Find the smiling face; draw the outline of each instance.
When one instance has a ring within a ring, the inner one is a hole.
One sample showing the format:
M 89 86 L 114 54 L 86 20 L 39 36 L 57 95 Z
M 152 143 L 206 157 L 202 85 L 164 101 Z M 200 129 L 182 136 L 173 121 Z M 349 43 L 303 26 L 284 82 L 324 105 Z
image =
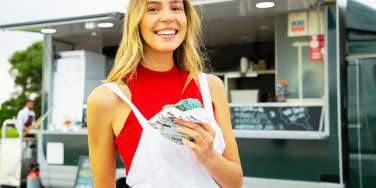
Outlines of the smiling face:
M 186 35 L 187 29 L 187 19 L 184 8 L 184 4 L 183 0 L 146 0 L 147 2 L 145 12 L 140 24 L 140 28 L 142 37 L 145 42 L 145 49 L 151 48 L 158 51 L 165 52 L 172 52 L 180 46 L 184 40 Z

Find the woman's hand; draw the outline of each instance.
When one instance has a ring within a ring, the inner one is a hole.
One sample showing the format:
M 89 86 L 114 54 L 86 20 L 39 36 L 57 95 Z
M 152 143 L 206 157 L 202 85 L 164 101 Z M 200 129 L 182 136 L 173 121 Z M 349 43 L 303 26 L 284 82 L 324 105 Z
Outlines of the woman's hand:
M 213 147 L 214 140 L 216 131 L 208 124 L 204 123 L 198 123 L 185 121 L 180 119 L 174 118 L 173 121 L 175 123 L 181 125 L 176 131 L 194 139 L 194 142 L 184 138 L 183 137 L 182 141 L 185 146 L 192 150 L 193 153 L 196 160 L 206 166 L 218 155 L 215 151 Z

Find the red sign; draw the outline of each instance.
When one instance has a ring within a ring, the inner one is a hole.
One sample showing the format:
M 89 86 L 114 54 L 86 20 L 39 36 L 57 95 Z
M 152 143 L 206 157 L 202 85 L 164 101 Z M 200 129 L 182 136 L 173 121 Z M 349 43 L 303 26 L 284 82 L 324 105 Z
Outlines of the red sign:
M 325 40 L 324 35 L 313 35 L 309 37 L 309 60 L 312 61 L 320 62 L 324 61 L 325 49 Z

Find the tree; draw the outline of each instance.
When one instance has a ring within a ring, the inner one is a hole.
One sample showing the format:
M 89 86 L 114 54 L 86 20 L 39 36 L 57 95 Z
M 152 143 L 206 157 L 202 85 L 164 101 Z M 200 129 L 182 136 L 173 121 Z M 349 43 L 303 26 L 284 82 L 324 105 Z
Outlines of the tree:
M 34 100 L 34 110 L 37 118 L 41 113 L 41 99 L 42 77 L 43 51 L 43 42 L 36 42 L 29 46 L 26 50 L 20 51 L 15 52 L 9 59 L 11 66 L 9 72 L 14 79 L 17 90 L 11 94 L 11 98 L 2 104 L 0 110 L 0 125 L 2 125 L 3 121 L 10 118 L 17 116 L 18 111 L 24 107 L 26 101 L 31 95 L 35 95 L 36 97 Z

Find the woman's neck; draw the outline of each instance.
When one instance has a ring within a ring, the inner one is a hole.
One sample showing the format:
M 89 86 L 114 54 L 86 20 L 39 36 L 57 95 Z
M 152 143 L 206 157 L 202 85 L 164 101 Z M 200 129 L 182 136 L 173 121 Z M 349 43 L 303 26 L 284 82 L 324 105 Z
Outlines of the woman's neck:
M 144 51 L 144 58 L 141 62 L 141 65 L 151 70 L 161 72 L 167 71 L 171 69 L 174 65 L 173 56 L 173 52 L 161 52 L 147 47 Z

